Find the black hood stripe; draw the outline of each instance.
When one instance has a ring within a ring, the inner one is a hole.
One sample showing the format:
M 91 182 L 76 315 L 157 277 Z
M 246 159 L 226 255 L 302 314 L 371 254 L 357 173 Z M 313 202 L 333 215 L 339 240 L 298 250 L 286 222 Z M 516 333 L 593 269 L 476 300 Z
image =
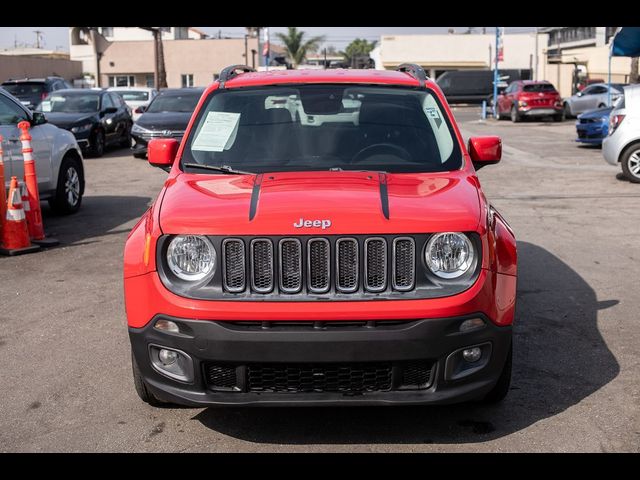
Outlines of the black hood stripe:
M 252 192 L 250 204 L 249 217 L 249 221 L 252 221 L 256 214 L 257 210 L 258 203 L 261 184 L 263 176 L 264 175 L 260 174 L 256 176 L 256 177 Z
M 380 194 L 382 211 L 384 216 L 387 220 L 390 218 L 389 209 L 389 205 L 387 183 L 386 174 L 381 173 L 379 174 L 380 190 Z

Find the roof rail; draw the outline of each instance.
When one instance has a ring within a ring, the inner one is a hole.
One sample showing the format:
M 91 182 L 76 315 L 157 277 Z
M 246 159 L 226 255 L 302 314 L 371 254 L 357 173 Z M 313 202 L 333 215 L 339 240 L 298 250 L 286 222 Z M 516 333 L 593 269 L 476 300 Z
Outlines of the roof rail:
M 424 69 L 420 66 L 416 64 L 405 63 L 400 65 L 396 68 L 396 72 L 397 71 L 408 73 L 419 81 L 420 87 L 424 87 L 427 79 L 429 78 L 426 73 Z
M 239 64 L 235 65 L 232 65 L 225 68 L 221 71 L 219 78 L 220 89 L 224 88 L 226 81 L 231 79 L 238 75 L 238 70 L 244 73 L 251 72 L 255 72 L 255 69 L 246 65 Z

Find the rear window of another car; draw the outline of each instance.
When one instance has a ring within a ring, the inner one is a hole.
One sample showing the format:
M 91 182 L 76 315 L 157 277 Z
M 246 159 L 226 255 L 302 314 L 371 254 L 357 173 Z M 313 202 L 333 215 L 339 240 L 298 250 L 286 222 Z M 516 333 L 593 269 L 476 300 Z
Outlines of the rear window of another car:
M 20 83 L 14 83 L 2 84 L 3 88 L 13 95 L 17 97 L 27 95 L 39 95 L 45 92 L 45 85 L 42 83 L 35 83 L 24 82 Z
M 555 87 L 551 84 L 530 84 L 528 85 L 524 85 L 523 87 L 523 91 L 526 92 L 554 92 L 556 91 Z
M 145 91 L 115 91 L 115 93 L 119 95 L 126 101 L 145 101 L 149 100 L 149 92 Z
M 150 113 L 169 112 L 185 112 L 183 113 L 193 112 L 201 95 L 201 92 L 194 92 L 192 93 L 158 95 L 151 103 L 146 112 Z

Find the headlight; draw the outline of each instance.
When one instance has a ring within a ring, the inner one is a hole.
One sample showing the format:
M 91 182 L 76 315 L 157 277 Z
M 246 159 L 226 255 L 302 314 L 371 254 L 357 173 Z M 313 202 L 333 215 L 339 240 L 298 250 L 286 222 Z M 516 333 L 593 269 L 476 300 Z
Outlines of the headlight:
M 134 123 L 131 129 L 131 133 L 138 134 L 150 133 L 151 131 L 142 127 L 137 124 Z
M 170 270 L 179 278 L 183 280 L 193 282 L 200 281 L 212 275 L 216 267 L 216 253 L 214 248 L 210 241 L 205 237 L 192 235 L 179 235 L 172 239 L 168 247 L 167 254 L 167 260 Z
M 522 107 L 526 107 L 528 105 L 526 101 L 525 101 L 519 100 L 521 101 L 518 101 L 519 106 Z
M 450 279 L 458 278 L 468 271 L 472 265 L 475 257 L 475 253 L 471 242 L 467 236 L 461 233 L 451 232 L 447 232 L 433 235 L 427 244 L 425 251 L 425 261 L 430 270 L 437 276 L 441 278 Z
M 92 126 L 92 124 L 90 123 L 88 124 L 83 125 L 79 126 L 76 126 L 71 128 L 71 132 L 75 133 L 79 133 L 84 132 L 91 130 Z

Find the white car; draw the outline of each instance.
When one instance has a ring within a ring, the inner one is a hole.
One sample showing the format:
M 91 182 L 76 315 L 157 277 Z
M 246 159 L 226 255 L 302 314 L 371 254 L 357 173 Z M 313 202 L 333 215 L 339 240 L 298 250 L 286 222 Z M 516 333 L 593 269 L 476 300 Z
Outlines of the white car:
M 624 87 L 624 96 L 615 106 L 610 115 L 610 119 L 608 136 L 603 141 L 602 149 L 605 160 L 612 165 L 620 165 L 625 176 L 633 183 L 640 183 L 640 84 Z
M 48 122 L 43 113 L 30 111 L 17 99 L 0 87 L 0 134 L 3 138 L 2 143 L 5 178 L 3 180 L 8 191 L 11 176 L 16 176 L 21 182 L 24 177 L 24 163 L 20 138 L 21 131 L 16 125 L 23 120 L 31 123 L 30 132 L 38 182 L 40 200 L 47 200 L 54 211 L 63 214 L 75 213 L 80 207 L 85 185 L 83 160 L 80 148 L 73 134 Z
M 156 89 L 143 87 L 112 87 L 107 89 L 120 95 L 128 106 L 130 106 L 132 118 L 134 122 L 143 114 L 149 104 L 158 93 Z

